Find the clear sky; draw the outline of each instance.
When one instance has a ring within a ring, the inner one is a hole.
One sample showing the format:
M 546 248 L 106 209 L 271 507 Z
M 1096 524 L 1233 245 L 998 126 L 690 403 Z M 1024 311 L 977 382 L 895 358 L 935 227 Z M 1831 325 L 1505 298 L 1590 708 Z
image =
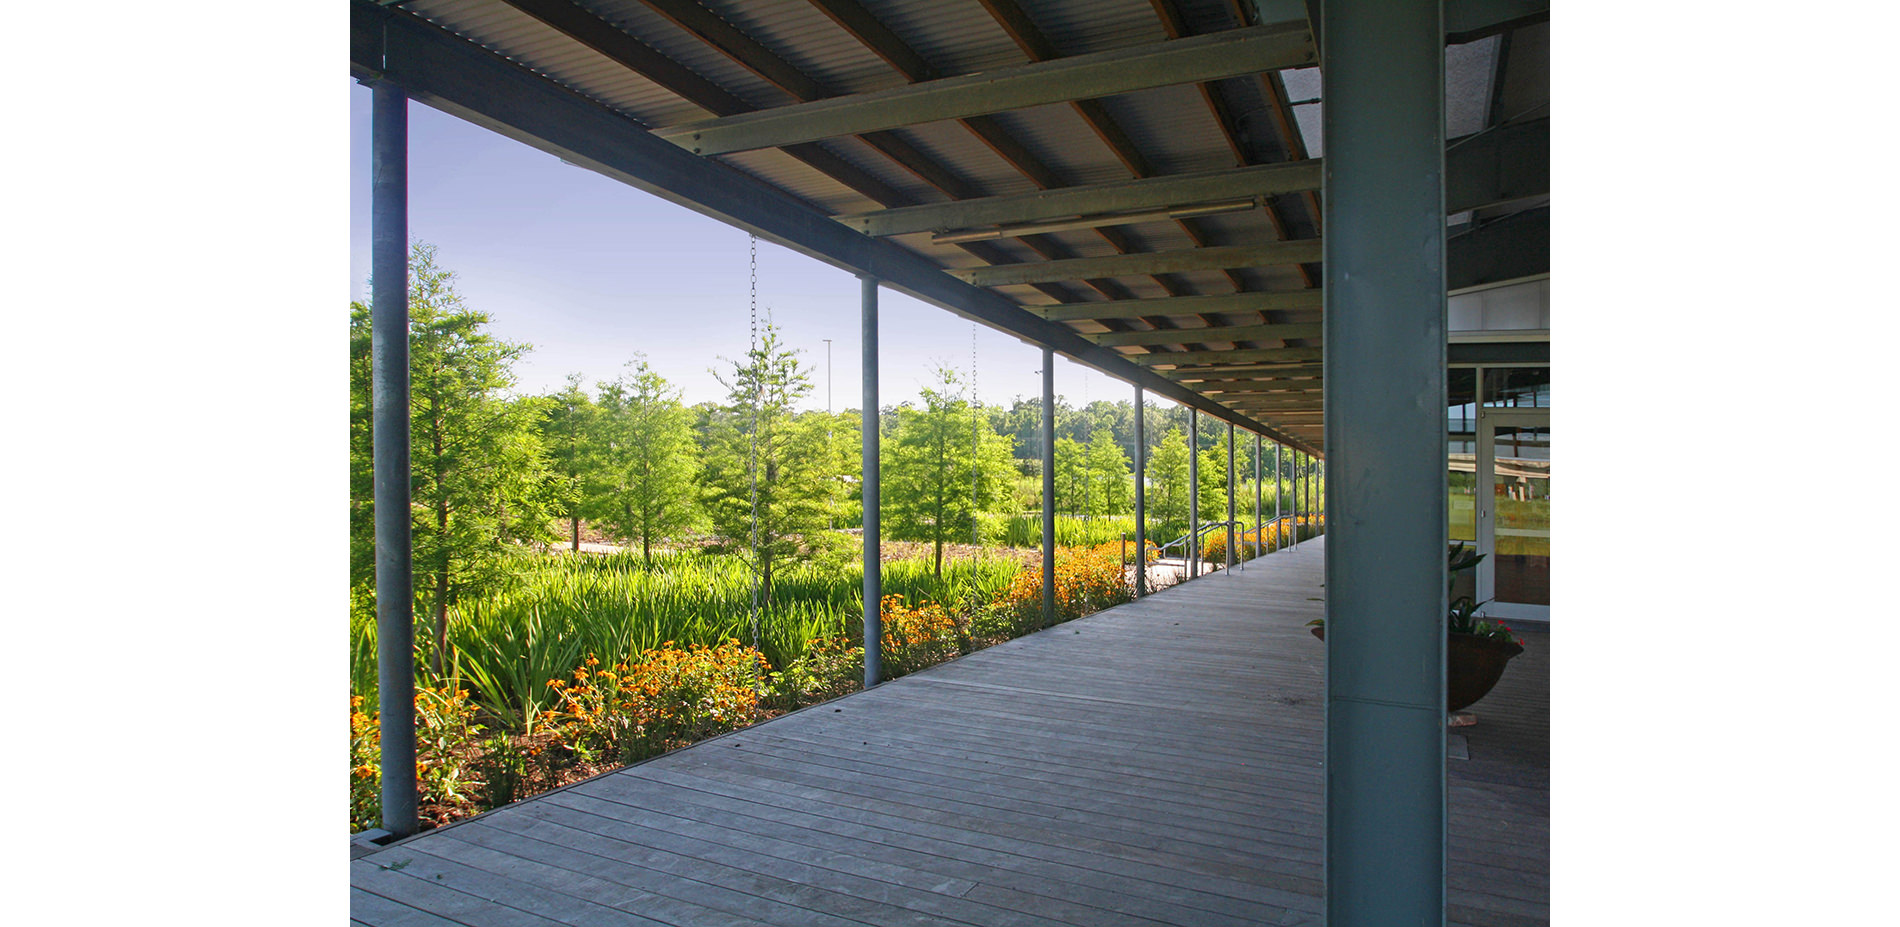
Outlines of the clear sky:
M 570 372 L 580 372 L 587 386 L 615 376 L 636 351 L 683 391 L 687 403 L 725 398 L 708 368 L 744 355 L 748 344 L 748 235 L 734 228 L 413 101 L 410 105 L 410 238 L 437 245 L 439 264 L 457 273 L 457 288 L 470 307 L 490 314 L 496 335 L 535 347 L 517 367 L 520 391 L 535 393 L 557 390 Z M 1039 395 L 1040 351 L 1012 337 L 978 326 L 953 314 L 887 289 L 880 293 L 881 401 L 886 405 L 914 398 L 936 365 L 948 363 L 967 378 L 974 348 L 979 399 L 988 404 Z M 830 345 L 833 408 L 856 408 L 860 399 L 859 285 L 856 277 L 763 240 L 759 245 L 759 307 L 770 311 L 787 345 L 803 350 L 815 384 L 806 408 L 826 405 L 826 343 Z M 351 82 L 349 300 L 367 300 L 369 269 L 369 136 L 371 92 Z M 1133 387 L 1057 356 L 1056 391 L 1072 403 L 1104 398 L 1132 399 Z

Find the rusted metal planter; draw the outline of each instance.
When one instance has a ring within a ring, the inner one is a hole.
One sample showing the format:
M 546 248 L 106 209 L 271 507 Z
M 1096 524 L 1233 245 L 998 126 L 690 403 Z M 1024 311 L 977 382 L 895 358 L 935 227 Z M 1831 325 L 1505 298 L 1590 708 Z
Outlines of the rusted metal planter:
M 1458 711 L 1482 699 L 1499 681 L 1509 660 L 1522 653 L 1524 648 L 1518 643 L 1470 634 L 1450 633 L 1447 637 L 1447 712 Z M 1323 641 L 1325 637 L 1323 625 L 1310 628 L 1313 635 Z

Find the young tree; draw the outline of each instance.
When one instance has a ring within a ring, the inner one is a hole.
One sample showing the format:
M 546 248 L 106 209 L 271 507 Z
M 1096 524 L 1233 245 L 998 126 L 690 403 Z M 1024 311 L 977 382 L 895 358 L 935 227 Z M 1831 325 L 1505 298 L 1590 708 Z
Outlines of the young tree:
M 1113 515 L 1128 512 L 1132 505 L 1132 484 L 1130 478 L 1130 464 L 1110 429 L 1102 426 L 1091 435 L 1086 452 L 1086 468 L 1090 475 L 1091 497 L 1096 506 L 1088 512 L 1092 515 Z
M 700 516 L 696 488 L 699 465 L 692 427 L 692 412 L 682 405 L 679 392 L 642 360 L 628 362 L 629 371 L 614 381 L 597 383 L 600 398 L 595 435 L 596 462 L 592 470 L 592 509 L 618 537 L 639 541 L 644 559 L 651 564 L 653 544 L 673 539 L 694 526 Z
M 718 378 L 729 391 L 728 403 L 712 414 L 707 424 L 706 503 L 715 531 L 734 548 L 744 550 L 758 581 L 762 610 L 771 612 L 773 576 L 784 563 L 810 554 L 808 539 L 826 527 L 826 500 L 831 489 L 821 447 L 814 446 L 813 428 L 795 428 L 794 405 L 812 390 L 811 378 L 798 361 L 797 351 L 781 347 L 775 326 L 767 322 L 760 344 L 749 352 L 744 363 L 729 361 L 733 369 Z
M 434 247 L 418 243 L 411 250 L 409 280 L 413 572 L 418 598 L 426 600 L 435 625 L 430 668 L 439 675 L 447 645 L 447 611 L 456 601 L 501 579 L 504 560 L 521 542 L 551 538 L 546 500 L 549 468 L 536 426 L 542 411 L 537 400 L 510 401 L 503 394 L 514 382 L 512 366 L 530 347 L 499 341 L 483 329 L 490 317 L 467 308 L 453 288 L 453 273 L 436 265 Z M 352 467 L 361 477 L 353 480 L 353 544 L 373 581 L 373 497 L 370 491 L 369 364 L 370 319 L 367 306 L 351 303 L 352 410 L 360 410 L 365 426 L 352 429 Z
M 825 489 L 823 502 L 827 528 L 846 527 L 861 524 L 861 491 L 860 416 L 853 409 L 837 413 L 810 411 L 799 414 L 795 420 L 797 429 L 808 433 L 799 438 L 801 445 L 815 448 L 814 466 L 819 470 Z
M 567 379 L 564 389 L 545 398 L 540 433 L 548 455 L 552 479 L 549 497 L 557 515 L 568 523 L 573 552 L 580 551 L 580 522 L 587 504 L 587 484 L 592 463 L 592 441 L 597 410 L 580 384 L 581 374 L 572 372 Z
M 1199 511 L 1203 521 L 1224 521 L 1226 517 L 1227 493 L 1227 473 L 1224 437 L 1222 441 L 1201 451 L 1198 471 L 1199 483 Z
M 1057 511 L 1080 515 L 1092 514 L 1094 504 L 1091 474 L 1088 470 L 1084 446 L 1071 438 L 1061 437 L 1056 439 L 1054 446 L 1055 489 Z
M 901 408 L 893 435 L 892 452 L 885 472 L 884 507 L 891 520 L 893 535 L 929 539 L 933 545 L 935 574 L 941 578 L 944 546 L 948 539 L 971 537 L 979 512 L 997 508 L 1007 499 L 1013 470 L 1005 439 L 985 428 L 972 429 L 974 412 L 956 388 L 958 382 L 956 372 L 941 366 L 936 370 L 938 388 L 923 388 L 924 409 Z
M 1185 529 L 1189 514 L 1188 492 L 1189 488 L 1188 448 L 1183 433 L 1171 430 L 1153 450 L 1147 463 L 1148 477 L 1151 483 L 1147 496 L 1147 504 L 1155 522 L 1166 530 Z

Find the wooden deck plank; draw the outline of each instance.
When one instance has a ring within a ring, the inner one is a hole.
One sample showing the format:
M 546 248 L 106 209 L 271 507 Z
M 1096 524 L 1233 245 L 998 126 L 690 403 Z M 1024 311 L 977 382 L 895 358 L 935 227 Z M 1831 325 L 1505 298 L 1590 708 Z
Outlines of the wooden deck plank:
M 1322 613 L 1323 541 L 1171 588 L 1138 601 L 376 851 L 352 863 L 352 917 L 363 924 L 608 924 L 857 927 L 868 924 L 1024 927 L 1157 927 L 1163 925 L 1319 924 L 1323 825 L 1324 647 L 1303 626 Z M 1448 923 L 1487 927 L 1549 924 L 1548 631 L 1520 629 L 1528 645 L 1494 693 L 1472 707 L 1480 723 L 1460 730 L 1466 758 L 1448 761 Z

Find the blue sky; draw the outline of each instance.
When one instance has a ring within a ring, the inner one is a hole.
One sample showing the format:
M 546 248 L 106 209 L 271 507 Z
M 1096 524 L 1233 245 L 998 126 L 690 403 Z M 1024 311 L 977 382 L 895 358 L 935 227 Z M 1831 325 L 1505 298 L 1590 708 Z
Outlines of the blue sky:
M 687 402 L 723 399 L 724 391 L 709 372 L 719 357 L 742 357 L 748 342 L 748 240 L 745 233 L 421 104 L 410 103 L 410 238 L 437 245 L 439 263 L 457 273 L 457 287 L 470 307 L 489 313 L 498 336 L 535 346 L 517 369 L 520 391 L 539 393 L 558 388 L 570 372 L 580 372 L 587 384 L 614 377 L 636 351 L 683 391 Z M 852 408 L 859 404 L 859 284 L 853 276 L 763 240 L 759 245 L 759 306 L 770 310 L 788 345 L 804 350 L 816 386 L 805 407 L 823 408 L 826 401 L 826 338 L 830 338 L 833 407 Z M 950 363 L 966 376 L 972 360 L 972 323 L 886 289 L 880 295 L 881 400 L 887 404 L 913 398 L 938 363 Z M 369 269 L 368 143 L 371 93 L 351 84 L 349 299 L 366 300 Z M 990 403 L 1039 394 L 1039 351 L 1011 337 L 978 326 L 975 343 L 979 399 Z M 1055 390 L 1072 401 L 1132 398 L 1132 387 L 1058 357 Z

